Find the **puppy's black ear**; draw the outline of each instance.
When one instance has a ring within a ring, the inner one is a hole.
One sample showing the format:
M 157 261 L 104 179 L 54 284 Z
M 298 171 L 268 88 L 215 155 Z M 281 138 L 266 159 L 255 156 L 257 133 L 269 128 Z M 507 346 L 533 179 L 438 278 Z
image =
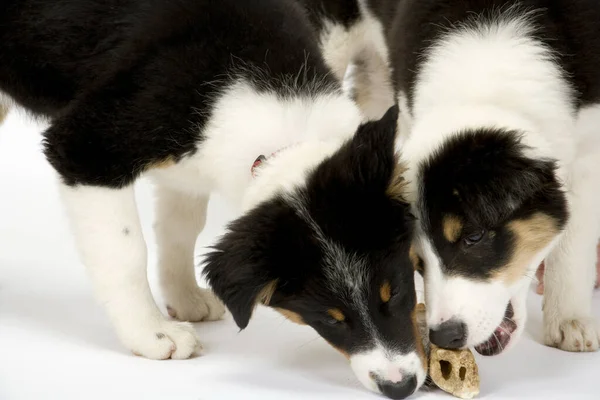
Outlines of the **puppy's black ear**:
M 231 225 L 229 232 L 224 235 L 214 247 L 214 251 L 207 254 L 203 273 L 212 289 L 230 311 L 239 329 L 246 329 L 255 307 L 259 303 L 268 304 L 271 296 L 276 289 L 277 281 L 269 276 L 262 251 L 256 242 L 255 233 L 250 230 L 251 226 L 246 226 L 238 220 Z
M 222 300 L 232 314 L 235 321 L 240 329 L 246 328 L 257 304 L 275 306 L 275 296 L 283 297 L 285 290 L 289 291 L 306 273 L 307 268 L 316 264 L 319 258 L 318 247 L 313 245 L 310 227 L 301 219 L 290 205 L 280 196 L 261 204 L 241 217 L 229 224 L 226 234 L 213 246 L 214 250 L 205 257 L 204 274 L 216 295 Z
M 389 186 L 397 168 L 398 158 L 395 149 L 395 142 L 397 129 L 398 107 L 395 105 L 389 109 L 380 120 L 367 122 L 359 126 L 353 137 L 333 155 L 322 163 L 312 176 L 309 185 L 316 185 L 319 191 L 330 193 L 334 192 L 333 188 L 340 194 L 349 195 L 348 191 L 354 191 L 358 189 L 369 192 L 381 192 Z
M 360 126 L 354 136 L 350 145 L 350 156 L 354 172 L 361 181 L 366 182 L 375 181 L 379 182 L 383 179 L 387 183 L 390 173 L 394 168 L 398 161 L 395 150 L 395 142 L 397 134 L 397 124 L 399 112 L 398 105 L 393 105 L 388 110 L 380 120 L 368 122 Z
M 532 157 L 527 156 L 528 147 L 521 142 L 521 132 L 498 129 L 481 128 L 460 133 L 448 140 L 423 166 L 422 170 L 424 194 L 423 198 L 431 204 L 427 207 L 433 210 L 435 203 L 460 204 L 468 219 L 489 226 L 493 226 L 510 215 L 516 210 L 533 201 L 539 202 L 535 207 L 554 205 L 551 212 L 563 219 L 566 215 L 566 201 L 556 174 L 557 165 L 554 160 Z

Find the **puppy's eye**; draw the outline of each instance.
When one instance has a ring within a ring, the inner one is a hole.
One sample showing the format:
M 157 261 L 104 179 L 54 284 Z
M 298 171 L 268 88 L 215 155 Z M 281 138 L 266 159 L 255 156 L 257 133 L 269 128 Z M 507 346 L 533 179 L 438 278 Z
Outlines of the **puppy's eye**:
M 326 325 L 331 326 L 335 326 L 339 325 L 343 323 L 343 321 L 340 321 L 332 317 L 328 317 L 330 318 L 327 318 L 323 321 Z
M 467 246 L 471 246 L 476 244 L 480 242 L 483 238 L 485 234 L 485 230 L 481 230 L 481 231 L 474 233 L 473 233 L 469 235 L 464 238 L 464 242 Z
M 327 311 L 327 315 L 322 321 L 325 325 L 332 326 L 336 326 L 340 325 L 344 322 L 346 318 L 344 314 L 340 309 L 336 308 L 332 308 Z

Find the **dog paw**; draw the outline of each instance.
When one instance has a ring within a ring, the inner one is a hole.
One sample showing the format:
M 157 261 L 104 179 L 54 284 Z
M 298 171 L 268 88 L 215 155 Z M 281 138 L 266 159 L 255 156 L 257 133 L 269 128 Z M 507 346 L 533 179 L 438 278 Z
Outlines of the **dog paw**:
M 174 290 L 170 291 L 170 295 L 166 296 L 167 304 L 167 311 L 170 316 L 181 321 L 199 322 L 200 321 L 212 321 L 221 319 L 225 312 L 225 307 L 221 302 L 214 294 L 211 290 L 200 288 L 194 285 L 192 288 L 179 288 L 179 290 Z
M 597 327 L 596 322 L 593 318 L 579 318 L 575 319 L 566 319 L 551 321 L 545 324 L 545 343 L 549 346 L 558 348 L 565 351 L 574 352 L 593 352 L 599 350 L 600 338 L 600 332 Z
M 157 360 L 172 359 L 186 359 L 198 353 L 202 350 L 197 334 L 191 324 L 180 322 L 163 320 L 148 324 L 142 324 L 138 325 L 124 333 L 124 341 L 135 355 Z

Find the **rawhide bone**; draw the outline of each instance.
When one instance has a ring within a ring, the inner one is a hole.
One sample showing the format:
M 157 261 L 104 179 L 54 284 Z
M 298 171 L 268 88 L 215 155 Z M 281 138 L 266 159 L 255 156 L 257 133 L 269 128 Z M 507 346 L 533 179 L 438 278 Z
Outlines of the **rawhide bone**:
M 456 397 L 463 399 L 471 399 L 478 395 L 480 391 L 480 381 L 478 373 L 478 368 L 474 357 L 472 353 L 469 349 L 461 350 L 451 350 L 440 348 L 430 343 L 428 339 L 428 329 L 426 323 L 424 304 L 417 304 L 417 322 L 419 326 L 419 331 L 423 339 L 426 349 L 429 349 L 429 375 L 435 386 Z

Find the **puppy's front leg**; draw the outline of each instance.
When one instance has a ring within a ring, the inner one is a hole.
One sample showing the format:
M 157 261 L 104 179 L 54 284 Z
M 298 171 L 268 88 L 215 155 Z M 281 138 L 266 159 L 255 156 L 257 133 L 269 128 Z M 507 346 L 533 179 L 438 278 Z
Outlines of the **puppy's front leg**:
M 599 329 L 592 315 L 592 294 L 595 282 L 596 249 L 598 230 L 596 222 L 597 208 L 595 192 L 597 183 L 584 178 L 590 174 L 582 173 L 577 175 L 568 194 L 570 213 L 570 218 L 563 236 L 545 261 L 544 292 L 544 319 L 545 341 L 547 345 L 574 352 L 599 350 Z
M 169 321 L 164 318 L 153 299 L 148 283 L 146 270 L 147 252 L 138 216 L 133 187 L 129 186 L 121 189 L 114 189 L 81 185 L 74 187 L 61 185 L 61 193 L 64 200 L 81 257 L 89 272 L 98 298 L 104 305 L 121 341 L 134 353 L 153 359 L 182 359 L 190 357 L 199 346 L 195 330 L 187 323 Z

